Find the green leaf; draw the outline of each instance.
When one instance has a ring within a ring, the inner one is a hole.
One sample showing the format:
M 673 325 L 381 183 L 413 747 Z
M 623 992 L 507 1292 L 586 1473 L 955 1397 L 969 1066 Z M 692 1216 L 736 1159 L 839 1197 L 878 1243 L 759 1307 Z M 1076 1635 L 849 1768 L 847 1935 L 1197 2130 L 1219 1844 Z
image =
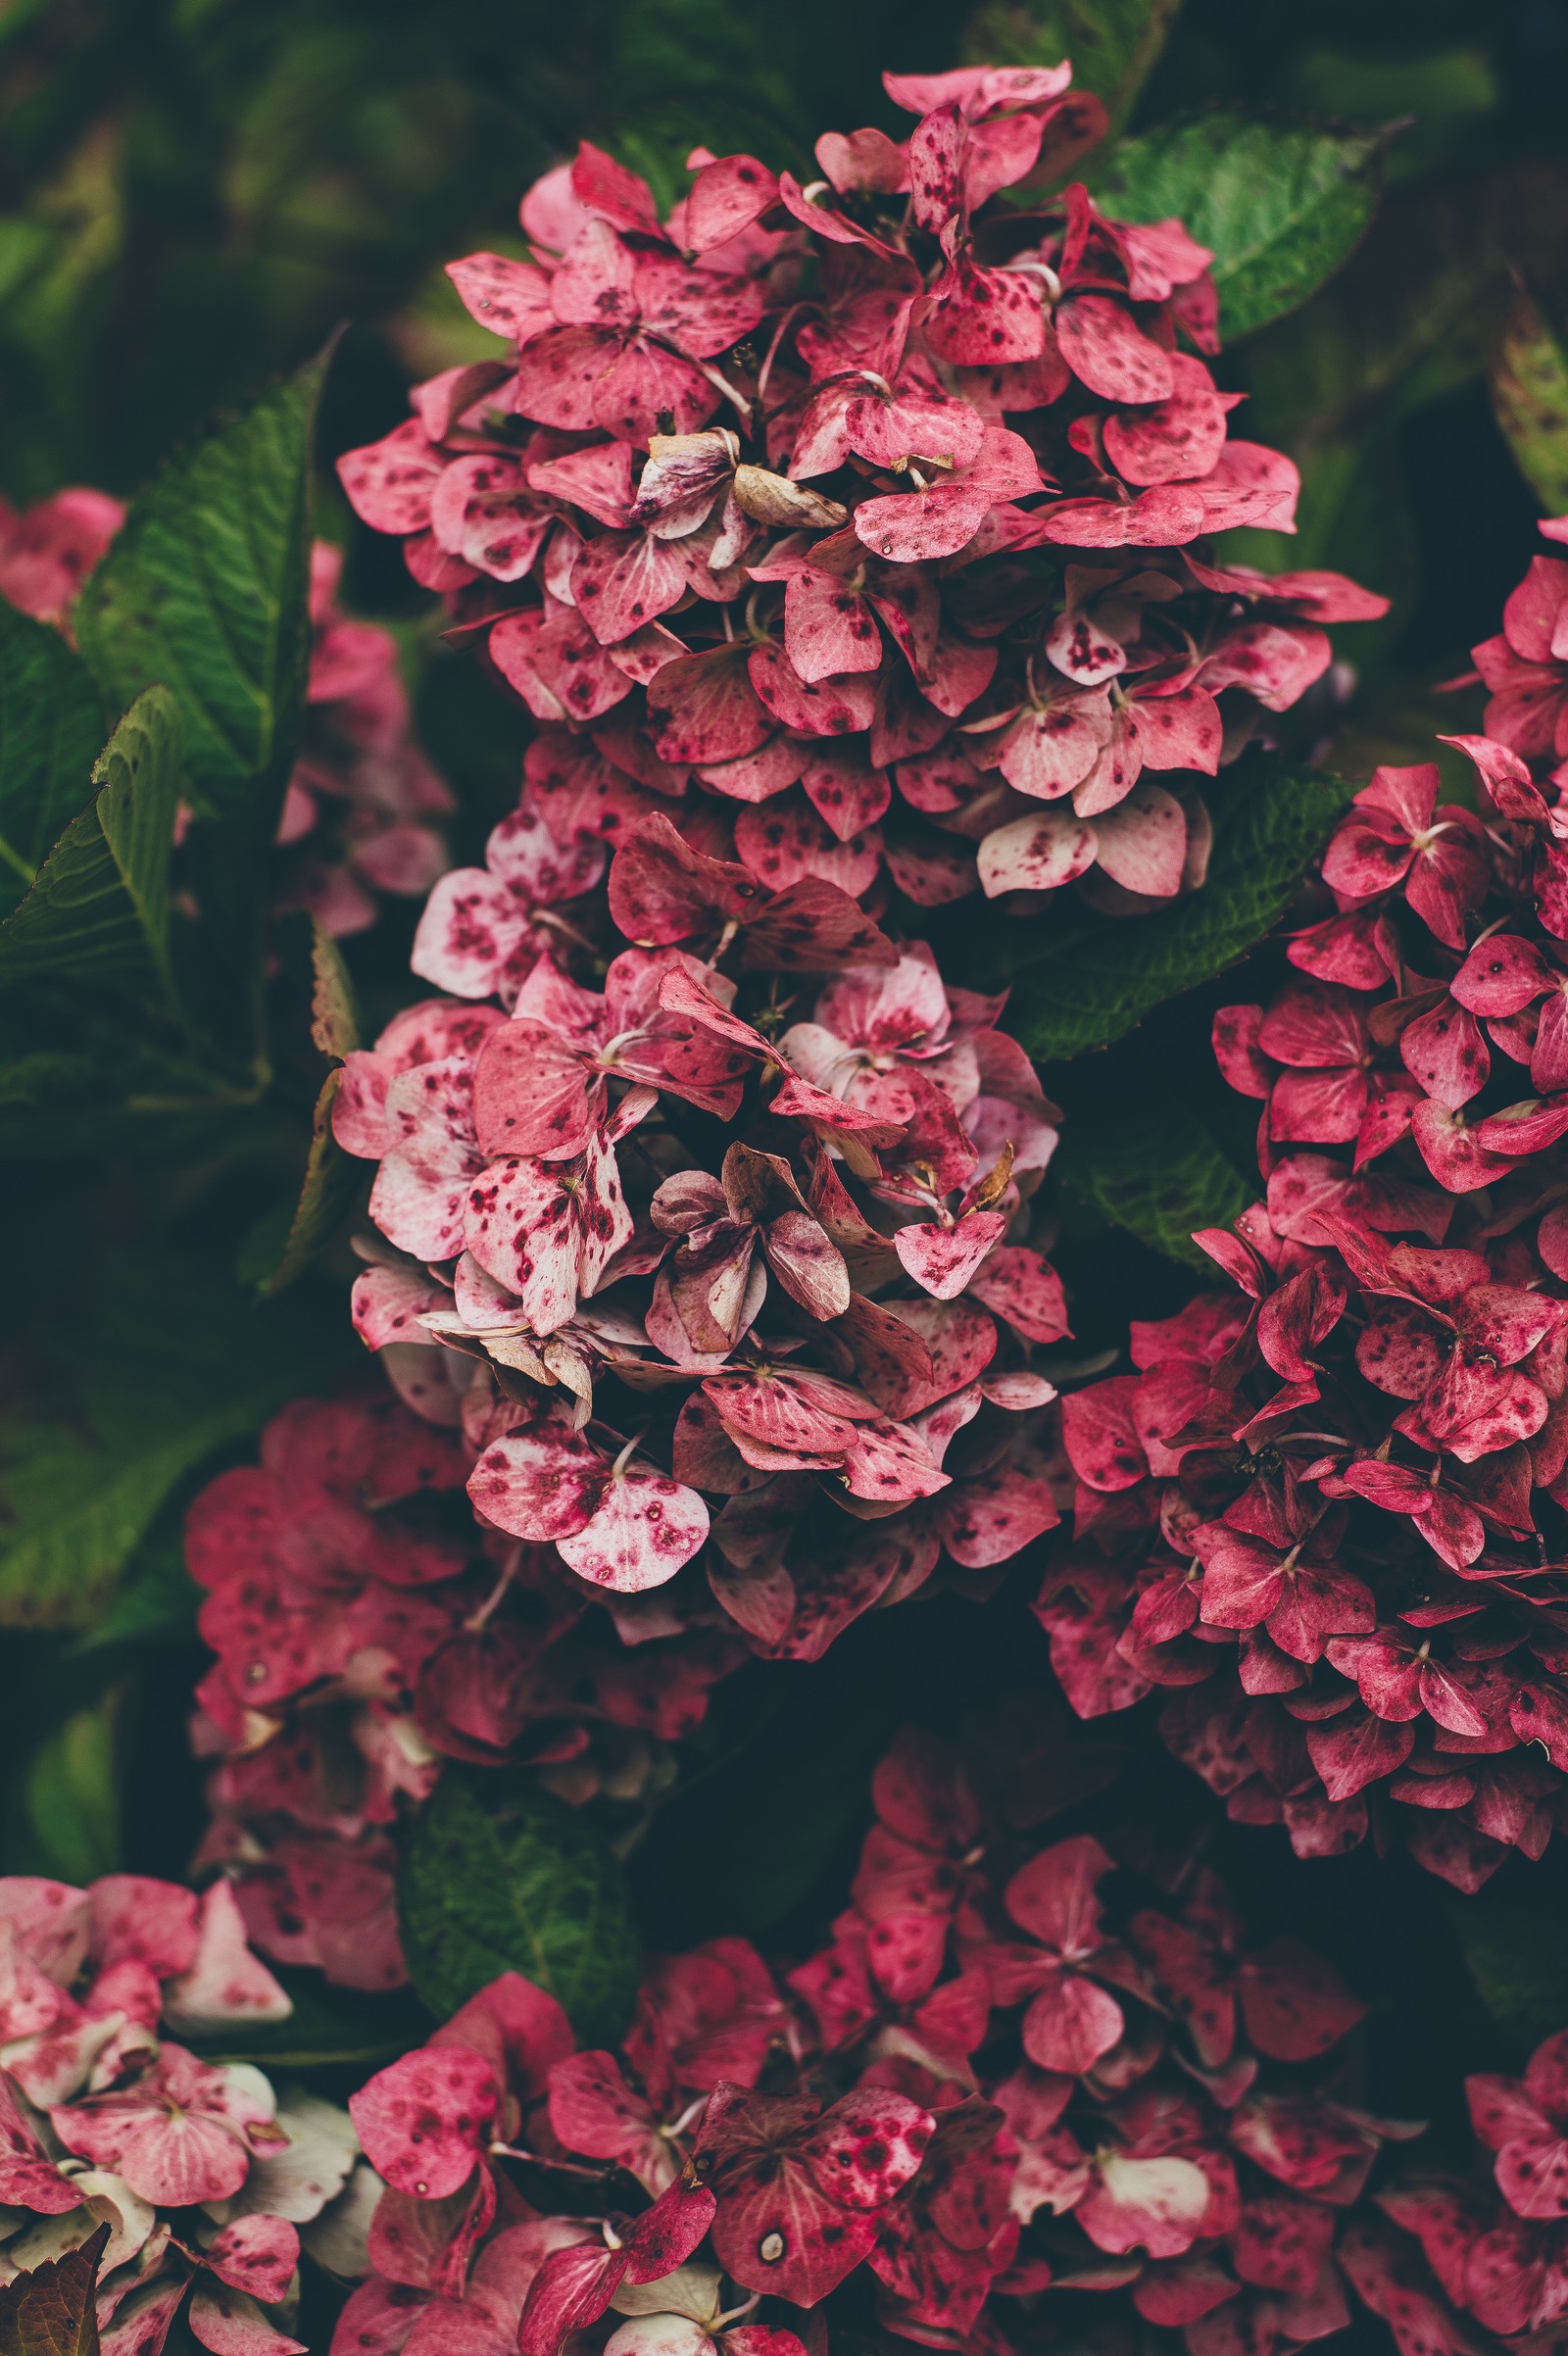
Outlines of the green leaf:
M 1495 418 L 1520 469 L 1547 514 L 1556 516 L 1568 509 L 1568 354 L 1527 291 L 1517 286 L 1488 376 Z
M 180 721 L 174 702 L 166 690 L 152 687 L 127 712 L 90 773 L 99 792 L 57 841 L 22 903 L 0 927 L 0 982 L 47 977 L 155 985 L 172 1004 L 176 1000 L 169 959 L 169 875 L 180 760 Z
M 207 1028 L 254 1069 L 264 1063 L 261 933 L 268 864 L 299 734 L 309 661 L 308 578 L 313 427 L 326 364 L 323 358 L 271 390 L 239 419 L 218 426 L 173 460 L 139 498 L 78 601 L 74 618 L 81 651 L 108 694 L 124 699 L 156 679 L 174 693 L 185 723 L 187 791 L 197 816 L 183 854 L 205 924 L 203 946 L 216 965 L 199 990 Z
M 94 2296 L 99 2266 L 112 2232 L 108 2223 L 101 2225 L 77 2248 L 59 2260 L 48 2260 L 0 2287 L 0 2356 L 98 2356 L 100 2345 Z
M 155 681 L 174 693 L 185 720 L 189 788 L 201 814 L 230 817 L 262 790 L 273 827 L 292 759 L 308 663 L 309 484 L 312 431 L 325 366 L 319 359 L 266 394 L 245 416 L 216 427 L 174 458 L 131 507 L 124 524 L 84 588 L 74 616 L 80 650 L 109 695 L 124 702 Z
M 332 1131 L 331 1116 L 342 1074 L 334 1068 L 323 1083 L 315 1106 L 312 1135 L 301 1189 L 276 1260 L 259 1281 L 263 1295 L 274 1294 L 293 1281 L 334 1236 L 361 1182 L 362 1172 L 358 1162 L 338 1145 Z
M 1080 1131 L 1069 1125 L 1059 1159 L 1061 1181 L 1103 1218 L 1174 1261 L 1208 1271 L 1213 1262 L 1191 1239 L 1197 1229 L 1229 1226 L 1257 1192 L 1196 1114 L 1175 1105 L 1151 1111 L 1140 1105 L 1121 1123 L 1102 1117 Z
M 1449 1908 L 1468 1972 L 1487 2010 L 1504 2028 L 1532 2040 L 1561 2028 L 1568 2015 L 1568 1939 L 1563 1936 L 1568 1904 L 1560 1871 L 1546 1871 L 1543 1889 L 1535 1885 L 1544 1878 L 1539 1870 L 1524 1884 L 1500 1878 L 1470 1897 L 1451 1899 Z
M 1212 251 L 1222 337 L 1232 342 L 1299 306 L 1347 260 L 1370 222 L 1378 201 L 1382 133 L 1338 133 L 1254 121 L 1223 111 L 1148 132 L 1119 146 L 1095 190 L 1111 215 L 1138 223 L 1178 216 L 1195 238 Z
M 0 909 L 11 909 L 32 882 L 48 851 L 86 799 L 92 767 L 103 739 L 103 720 L 91 673 L 57 631 L 0 603 Z
M 120 1734 L 124 1694 L 117 1685 L 50 1730 L 25 1764 L 13 1795 L 5 1844 L 8 1871 L 42 1875 L 79 1886 L 117 1869 L 121 1862 L 120 1786 L 121 1782 Z
M 1125 121 L 1165 43 L 1181 0 L 987 0 L 966 25 L 962 53 L 968 62 L 1001 65 L 1054 65 L 1067 57 L 1073 64 L 1073 88 L 1091 90 L 1104 102 L 1112 130 Z
M 166 1515 L 157 1529 L 132 1552 L 118 1586 L 105 1607 L 71 1646 L 71 1656 L 79 1659 L 114 1647 L 194 1641 L 202 1593 L 186 1570 L 182 1536 L 177 1519 Z
M 1013 938 L 1000 932 L 987 970 L 987 986 L 1011 985 L 1007 1025 L 1037 1061 L 1064 1059 L 1122 1038 L 1156 1006 L 1227 969 L 1268 934 L 1285 910 L 1301 877 L 1354 788 L 1317 773 L 1284 771 L 1244 760 L 1211 797 L 1216 845 L 1204 888 L 1156 914 L 1110 921 L 1077 905 L 1050 910 Z
M 294 1205 L 281 1205 L 258 1222 L 242 1249 L 238 1272 L 242 1281 L 254 1283 L 264 1295 L 274 1293 L 295 1279 L 335 1235 L 361 1184 L 363 1169 L 336 1142 L 332 1128 L 332 1109 L 340 1083 L 340 1067 L 327 1074 L 318 1094 L 303 1176 Z M 359 1030 L 352 982 L 336 940 L 312 916 L 311 1038 L 318 1053 L 338 1065 L 358 1046 Z
M 338 942 L 313 914 L 312 925 L 313 995 L 312 1000 L 312 1038 L 320 1055 L 340 1061 L 360 1045 L 360 1032 L 352 981 Z
M 450 1768 L 413 1823 L 399 1884 L 399 1922 L 411 1977 L 422 2000 L 443 2020 L 497 1975 L 513 1969 L 558 1996 L 585 2047 L 613 2043 L 624 2030 L 635 1994 L 638 1970 L 637 1939 L 622 1870 L 592 1825 L 551 1794 L 525 1786 L 505 1790 L 493 1776 L 484 1780 L 482 1799 L 476 1786 Z
M 10 1419 L 0 1446 L 0 1627 L 81 1627 L 92 1619 L 174 1486 L 216 1450 L 249 1436 L 286 1399 L 331 1379 L 351 1357 L 339 1308 L 300 1297 L 256 1306 L 237 1287 L 184 1252 L 175 1258 L 141 1252 L 109 1269 L 97 1325 L 76 1343 L 85 1359 L 75 1387 L 79 1402 L 74 1413 Z

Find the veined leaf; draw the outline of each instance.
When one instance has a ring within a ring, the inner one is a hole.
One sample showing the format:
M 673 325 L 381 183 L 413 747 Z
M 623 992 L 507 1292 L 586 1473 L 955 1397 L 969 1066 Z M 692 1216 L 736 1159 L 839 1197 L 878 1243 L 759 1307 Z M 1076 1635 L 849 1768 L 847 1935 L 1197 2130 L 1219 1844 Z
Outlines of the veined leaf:
M 98 2356 L 100 2344 L 95 2306 L 96 2275 L 112 2231 L 106 2222 L 74 2251 L 18 2275 L 16 2280 L 0 2287 L 0 2356 Z
M 1197 240 L 1212 251 L 1222 336 L 1234 341 L 1302 304 L 1347 259 L 1369 224 L 1379 197 L 1378 158 L 1385 141 L 1379 132 L 1341 133 L 1252 121 L 1227 111 L 1147 132 L 1118 146 L 1095 192 L 1113 216 L 1140 223 L 1177 216 Z
M 229 817 L 262 784 L 279 801 L 292 757 L 308 661 L 308 501 L 311 436 L 325 365 L 318 360 L 263 397 L 244 417 L 214 428 L 173 460 L 130 507 L 125 522 L 85 586 L 74 615 L 81 652 L 108 693 L 124 701 L 157 680 L 176 696 L 185 722 L 189 783 L 200 814 Z
M 1568 510 L 1568 353 L 1528 292 L 1521 286 L 1516 288 L 1488 376 L 1494 411 L 1518 466 L 1548 515 L 1557 515 Z
M 1207 881 L 1200 890 L 1157 913 L 1116 923 L 1075 906 L 1048 910 L 1014 938 L 1003 934 L 986 964 L 987 987 L 1011 986 L 1007 1025 L 1037 1061 L 1064 1059 L 1120 1039 L 1159 1004 L 1221 972 L 1246 955 L 1274 927 L 1354 788 L 1316 773 L 1271 770 L 1244 761 L 1210 799 L 1217 834 Z
M 1209 1271 L 1213 1264 L 1191 1238 L 1199 1228 L 1228 1226 L 1257 1194 L 1199 1117 L 1188 1111 L 1157 1107 L 1115 1125 L 1098 1119 L 1080 1132 L 1071 1124 L 1064 1134 L 1058 1164 L 1062 1182 L 1109 1222 L 1180 1264 Z
M 11 909 L 34 880 L 47 853 L 86 800 L 93 763 L 103 741 L 103 720 L 91 673 L 57 631 L 0 602 L 0 908 Z
M 212 430 L 172 461 L 138 499 L 78 602 L 74 619 L 83 655 L 108 694 L 126 698 L 156 679 L 173 693 L 185 723 L 187 788 L 196 815 L 184 853 L 213 968 L 201 991 L 206 1026 L 252 1068 L 264 1061 L 260 938 L 267 866 L 298 740 L 309 661 L 308 581 L 312 439 L 325 362 L 319 359 L 264 396 L 245 416 Z
M 181 753 L 180 715 L 169 691 L 156 686 L 137 698 L 90 772 L 98 793 L 56 842 L 20 906 L 0 928 L 0 981 L 52 978 L 154 984 L 172 1004 L 175 996 L 169 958 L 169 876 Z
M 27 1422 L 13 1415 L 0 1446 L 0 1627 L 80 1627 L 91 1619 L 177 1482 L 217 1449 L 250 1435 L 284 1400 L 332 1378 L 349 1357 L 339 1315 L 301 1296 L 262 1306 L 187 1255 L 173 1259 L 146 1252 L 111 1266 L 96 1328 L 77 1344 L 82 1355 L 77 1413 Z
M 413 1821 L 399 1886 L 399 1927 L 414 1985 L 431 2010 L 444 2019 L 498 1974 L 513 1969 L 558 1996 L 584 2046 L 611 2043 L 620 2036 L 629 2017 L 638 1980 L 637 1939 L 622 1870 L 595 1829 L 563 1802 L 536 1789 L 497 1790 L 498 1778 L 487 1778 L 483 1800 L 468 1781 L 450 1769 Z

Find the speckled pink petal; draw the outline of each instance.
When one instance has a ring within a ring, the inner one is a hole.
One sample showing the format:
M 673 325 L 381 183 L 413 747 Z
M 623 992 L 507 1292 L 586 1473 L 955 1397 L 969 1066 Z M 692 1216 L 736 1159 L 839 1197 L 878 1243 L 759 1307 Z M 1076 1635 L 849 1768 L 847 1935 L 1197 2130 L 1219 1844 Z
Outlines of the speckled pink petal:
M 368 2157 L 388 2184 L 421 2198 L 436 2199 L 456 2192 L 466 2184 L 490 2135 L 500 2093 L 491 2064 L 464 2047 L 423 2048 L 404 2056 L 375 2075 L 349 2102 L 350 2113 Z
M 662 1473 L 631 1470 L 612 1476 L 591 1518 L 581 1530 L 558 1541 L 562 1558 L 581 1577 L 614 1592 L 633 1594 L 662 1585 L 699 1551 L 709 1535 L 709 1510 L 699 1494 Z

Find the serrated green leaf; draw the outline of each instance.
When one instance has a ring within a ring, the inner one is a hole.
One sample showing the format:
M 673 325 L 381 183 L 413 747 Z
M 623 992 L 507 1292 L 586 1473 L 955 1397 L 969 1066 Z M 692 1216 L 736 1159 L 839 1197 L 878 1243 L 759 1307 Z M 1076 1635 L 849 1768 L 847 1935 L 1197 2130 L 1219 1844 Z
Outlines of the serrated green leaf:
M 1069 58 L 1073 69 L 1073 88 L 1093 91 L 1104 102 L 1112 130 L 1124 122 L 1162 49 L 1177 14 L 1181 0 L 987 0 L 966 26 L 962 53 L 969 62 L 1002 65 L 1053 65 Z
M 112 2230 L 107 2223 L 99 2226 L 80 2246 L 60 2259 L 46 2261 L 0 2287 L 0 2356 L 98 2356 L 100 2345 L 94 2295 L 98 2271 Z
M 1517 465 L 1548 515 L 1557 515 L 1568 510 L 1568 353 L 1523 286 L 1516 288 L 1488 376 L 1494 412 Z
M 292 760 L 308 662 L 308 498 L 312 431 L 325 365 L 318 360 L 264 396 L 245 416 L 216 427 L 174 458 L 132 504 L 122 527 L 83 590 L 74 615 L 80 651 L 108 694 L 123 702 L 158 681 L 176 696 L 185 723 L 188 777 L 193 800 L 202 815 L 229 816 L 263 785 L 278 804 Z
M 1178 1263 L 1209 1271 L 1213 1263 L 1191 1239 L 1197 1229 L 1228 1226 L 1258 1191 L 1236 1166 L 1200 1118 L 1192 1112 L 1171 1106 L 1112 1124 L 1102 1118 L 1075 1132 L 1069 1124 L 1058 1160 L 1061 1181 L 1106 1220 Z
M 93 764 L 103 741 L 103 717 L 90 672 L 58 632 L 0 602 L 0 909 L 12 909 L 34 880 L 46 855 L 87 798 Z
M 132 505 L 125 522 L 83 591 L 74 616 L 82 653 L 108 694 L 124 698 L 157 679 L 174 693 L 185 724 L 187 792 L 196 815 L 183 853 L 215 970 L 201 988 L 205 1025 L 253 1068 L 262 1063 L 261 932 L 268 862 L 298 740 L 309 661 L 308 576 L 313 432 L 326 362 L 318 359 L 268 393 L 243 417 L 215 428 L 174 459 Z
M 0 1446 L 0 1627 L 81 1627 L 92 1618 L 175 1485 L 217 1449 L 250 1435 L 282 1401 L 332 1378 L 350 1356 L 339 1315 L 300 1297 L 257 1306 L 235 1286 L 185 1254 L 173 1259 L 142 1252 L 111 1267 L 95 1328 L 75 1342 L 84 1361 L 77 1413 L 49 1420 L 11 1417 Z
M 1038 1061 L 1065 1059 L 1122 1038 L 1156 1006 L 1227 969 L 1268 934 L 1286 908 L 1303 873 L 1353 791 L 1351 785 L 1314 773 L 1271 770 L 1244 761 L 1211 798 L 1216 842 L 1205 886 L 1162 912 L 1109 921 L 1077 905 L 1048 911 L 1016 936 L 999 935 L 987 962 L 987 986 L 1010 985 L 1007 1026 Z
M 584 2046 L 613 2043 L 624 2030 L 635 1994 L 639 1962 L 636 1934 L 622 1869 L 591 1824 L 548 1792 L 526 1787 L 505 1791 L 487 1777 L 482 1799 L 471 1782 L 450 1769 L 413 1822 L 399 1881 L 399 1928 L 414 1986 L 430 2009 L 444 2019 L 502 1971 L 514 1970 L 558 1996 Z
M 1212 251 L 1222 337 L 1233 342 L 1299 306 L 1348 259 L 1371 221 L 1379 197 L 1381 135 L 1374 132 L 1340 133 L 1253 121 L 1230 112 L 1219 112 L 1143 134 L 1118 146 L 1095 190 L 1112 216 L 1139 223 L 1178 216 L 1195 239 Z
M 54 978 L 155 987 L 171 1004 L 176 999 L 169 958 L 169 875 L 181 754 L 180 713 L 168 690 L 154 686 L 133 703 L 90 772 L 98 793 L 56 842 L 24 899 L 0 928 L 0 981 Z

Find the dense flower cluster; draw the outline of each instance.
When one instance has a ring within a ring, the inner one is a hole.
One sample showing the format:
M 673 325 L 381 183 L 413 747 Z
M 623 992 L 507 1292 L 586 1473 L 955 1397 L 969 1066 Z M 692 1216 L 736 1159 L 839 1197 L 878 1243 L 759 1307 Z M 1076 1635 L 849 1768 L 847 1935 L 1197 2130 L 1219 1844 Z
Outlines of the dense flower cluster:
M 1368 2178 L 1385 2144 L 1419 2131 L 1370 2116 L 1348 2095 L 1343 2041 L 1363 2012 L 1323 1961 L 1290 1942 L 1250 1945 L 1213 1876 L 1189 1869 L 1174 1899 L 1140 1906 L 1099 1842 L 1082 1834 L 1035 1850 L 991 1825 L 959 1764 L 930 1738 L 903 1737 L 875 1774 L 876 1819 L 831 1947 L 778 1979 L 745 1941 L 727 1939 L 652 1968 L 621 2053 L 580 2052 L 554 2002 L 512 1974 L 480 1992 L 429 2044 L 379 2073 L 350 2104 L 365 2148 L 388 2185 L 370 2232 L 371 2273 L 344 2310 L 333 2356 L 438 2347 L 454 2356 L 556 2356 L 566 2341 L 622 2356 L 788 2356 L 824 2342 L 818 2310 L 859 2276 L 885 2330 L 921 2344 L 990 2351 L 1057 2342 L 1077 2297 L 1084 2344 L 1122 2345 L 1127 2322 L 1183 2328 L 1192 2356 L 1298 2346 L 1349 2321 L 1346 2275 L 1378 2311 L 1379 2282 L 1362 2257 Z M 530 2201 L 550 2186 L 563 2213 L 541 2216 L 520 2198 L 507 2163 L 526 2163 Z
M 1292 530 L 1297 471 L 1279 452 L 1229 436 L 1229 409 L 1202 358 L 1218 350 L 1210 258 L 1174 220 L 1133 226 L 1105 218 L 1080 184 L 1043 195 L 1104 127 L 1099 101 L 1069 93 L 1065 67 L 884 76 L 890 97 L 918 120 L 906 142 L 869 127 L 817 141 L 821 178 L 805 187 L 745 155 L 692 154 L 692 186 L 662 224 L 647 184 L 591 145 L 532 186 L 520 205 L 531 262 L 478 253 L 448 266 L 459 296 L 507 352 L 416 386 L 408 421 L 339 463 L 346 492 L 367 524 L 404 537 L 415 578 L 439 592 L 540 724 L 527 756 L 523 814 L 587 888 L 607 841 L 680 836 L 771 893 L 805 879 L 933 908 L 978 889 L 1023 908 L 1079 877 L 1099 907 L 1131 913 L 1202 882 L 1209 827 L 1198 786 L 1262 716 L 1292 707 L 1331 662 L 1324 622 L 1378 615 L 1386 602 L 1330 573 L 1264 574 L 1210 562 L 1203 536 L 1241 523 Z M 515 842 L 493 846 L 490 904 L 518 885 Z
M 1444 2295 L 1452 2306 L 1514 2343 L 1527 2332 L 1538 2346 L 1557 2343 L 1568 2302 L 1568 2034 L 1561 2031 L 1537 2047 L 1520 2079 L 1479 2074 L 1465 2080 L 1471 2122 L 1486 2164 L 1458 2177 L 1415 2174 L 1382 2193 L 1377 2205 L 1396 2226 L 1416 2237 Z M 1389 2234 L 1362 2229 L 1369 2301 L 1380 2314 L 1402 2305 L 1404 2326 L 1424 2327 L 1425 2345 L 1463 2350 L 1469 2338 L 1414 2280 L 1409 2254 Z
M 1561 1578 L 1568 1498 L 1568 1224 L 1562 1204 L 1568 1111 L 1568 823 L 1561 799 L 1568 735 L 1568 563 L 1539 557 L 1507 605 L 1504 634 L 1475 652 L 1490 686 L 1486 736 L 1450 738 L 1476 767 L 1478 808 L 1438 804 L 1438 767 L 1380 768 L 1334 832 L 1320 869 L 1333 911 L 1289 942 L 1290 978 L 1267 1004 L 1223 1008 L 1213 1038 L 1230 1084 L 1264 1103 L 1259 1149 L 1267 1200 L 1201 1243 L 1240 1289 L 1131 1332 L 1134 1368 L 1063 1402 L 1063 1439 L 1079 1482 L 1074 1553 L 1050 1571 L 1039 1606 L 1064 1686 L 1081 1713 L 1123 1707 L 1155 1687 L 1177 1688 L 1161 1718 L 1167 1742 L 1248 1823 L 1285 1822 L 1299 1854 L 1327 1854 L 1356 1843 L 1372 1822 L 1454 1885 L 1474 1890 L 1514 1846 L 1538 1858 L 1563 1818 L 1568 1751 L 1568 1628 Z
M 1001 891 L 1023 827 L 1036 884 L 1063 883 L 1099 859 L 1117 910 L 1201 877 L 1200 807 L 1140 771 L 1215 768 L 1230 688 L 1283 710 L 1329 662 L 1321 619 L 1379 607 L 1341 580 L 1218 572 L 1186 545 L 1228 522 L 1288 521 L 1295 474 L 1276 455 L 1226 439 L 1227 403 L 1180 340 L 1213 347 L 1207 258 L 1175 224 L 1117 228 L 1077 189 L 1033 216 L 990 201 L 1033 172 L 1054 173 L 1100 123 L 1060 74 L 972 74 L 888 86 L 921 120 L 909 140 L 824 138 L 822 189 L 707 156 L 667 229 L 642 183 L 588 147 L 523 200 L 535 263 L 472 256 L 452 276 L 514 354 L 419 387 L 409 425 L 343 463 L 349 493 L 487 643 L 537 717 L 520 806 L 493 831 L 484 866 L 445 873 L 429 892 L 411 961 L 437 991 L 347 1059 L 333 1113 L 338 1144 L 376 1166 L 354 1321 L 407 1401 L 451 1441 L 381 1451 L 360 1411 L 306 1408 L 274 1427 L 258 1480 L 283 1490 L 248 1523 L 220 1484 L 197 1508 L 191 1546 L 219 1668 L 205 1692 L 204 1747 L 222 1754 L 209 1856 L 237 1867 L 254 1933 L 271 1952 L 382 1986 L 399 1972 L 384 1828 L 451 1757 L 528 1760 L 570 1795 L 635 1789 L 658 1742 L 695 1724 L 712 1680 L 750 1654 L 812 1661 L 851 1621 L 942 1576 L 978 1594 L 1057 1517 L 1068 1488 L 1037 1351 L 1068 1335 L 1061 1285 L 1028 1237 L 1056 1117 L 993 1000 L 946 984 L 928 946 L 888 929 L 884 854 L 907 902 L 936 901 L 983 877 Z M 345 1411 L 357 1434 L 328 1477 L 317 1462 Z M 403 1511 L 438 1544 L 399 1553 Z M 473 1515 L 431 1499 L 464 1480 Z
M 320 2264 L 344 2278 L 366 2272 L 365 2231 L 379 2188 L 343 2111 L 309 2093 L 276 2098 L 266 2077 L 252 2065 L 207 2063 L 180 2040 L 286 2018 L 291 2000 L 249 1947 L 229 1884 L 218 1880 L 204 1894 L 141 1876 L 114 1874 L 81 1890 L 45 1878 L 0 1878 L 0 2282 L 60 2256 L 108 2229 L 98 2275 L 98 2319 L 105 2356 L 157 2356 L 181 2310 L 192 2338 L 217 2356 L 305 2356 L 287 2330 L 302 2240 Z
M 312 548 L 310 605 L 312 635 L 303 739 L 279 822 L 275 905 L 308 908 L 334 936 L 362 931 L 376 920 L 376 893 L 421 897 L 447 866 L 447 853 L 436 821 L 453 808 L 452 795 L 414 742 L 409 698 L 400 676 L 396 640 L 383 628 L 349 618 L 337 603 L 342 552 L 323 541 Z M 17 515 L 0 502 L 0 599 L 69 634 L 71 607 L 124 519 L 122 503 L 93 489 L 68 488 Z
M 331 1982 L 363 1988 L 393 1988 L 406 1978 L 394 1909 L 390 1831 L 400 1802 L 425 1799 L 447 1760 L 531 1762 L 564 1797 L 635 1796 L 656 1765 L 656 1751 L 701 1718 L 710 1681 L 745 1655 L 739 1637 L 702 1628 L 685 1634 L 614 1620 L 547 1546 L 527 1546 L 476 1524 L 462 1488 L 476 1451 L 384 1395 L 288 1405 L 264 1432 L 260 1464 L 224 1471 L 197 1497 L 187 1518 L 186 1560 L 205 1595 L 198 1627 L 218 1658 L 197 1691 L 196 1749 L 216 1762 L 208 1790 L 213 1818 L 197 1863 L 227 1868 L 253 1940 L 280 1962 L 320 1967 Z

